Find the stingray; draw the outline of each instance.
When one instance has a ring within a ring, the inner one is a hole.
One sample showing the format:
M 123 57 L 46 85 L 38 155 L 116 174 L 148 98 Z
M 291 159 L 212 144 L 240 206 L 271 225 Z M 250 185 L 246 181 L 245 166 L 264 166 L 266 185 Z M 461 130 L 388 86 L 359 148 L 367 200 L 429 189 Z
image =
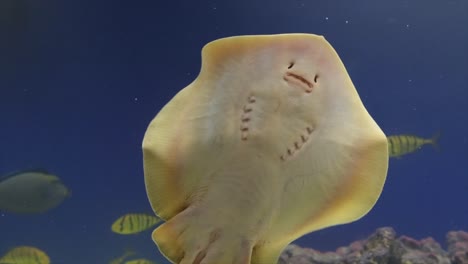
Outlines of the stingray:
M 352 222 L 364 216 L 375 204 L 383 188 L 388 166 L 388 150 L 386 137 L 364 106 L 341 60 L 331 45 L 321 36 L 310 34 L 280 34 L 276 35 L 238 36 L 219 39 L 206 44 L 202 50 L 202 65 L 198 77 L 169 101 L 149 124 L 143 140 L 144 175 L 147 194 L 154 212 L 166 221 L 152 232 L 152 238 L 163 255 L 173 263 L 188 264 L 275 264 L 286 245 L 305 234 L 330 226 Z

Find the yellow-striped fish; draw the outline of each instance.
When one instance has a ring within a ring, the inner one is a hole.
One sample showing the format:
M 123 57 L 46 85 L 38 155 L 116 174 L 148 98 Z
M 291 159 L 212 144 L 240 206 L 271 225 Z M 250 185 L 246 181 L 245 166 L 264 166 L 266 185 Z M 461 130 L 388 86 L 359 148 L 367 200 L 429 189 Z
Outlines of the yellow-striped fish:
M 147 259 L 141 258 L 140 259 L 136 259 L 124 262 L 126 263 L 124 264 L 158 264 L 155 262 Z
M 159 218 L 153 215 L 145 214 L 131 213 L 133 214 L 126 214 L 118 218 L 111 226 L 111 230 L 116 233 L 126 235 L 131 234 L 135 234 L 146 230 L 151 228 L 155 225 L 161 221 Z
M 420 149 L 424 145 L 429 144 L 433 145 L 438 150 L 438 146 L 437 142 L 440 136 L 440 132 L 436 134 L 431 138 L 423 138 L 412 135 L 394 135 L 386 137 L 388 141 L 389 157 L 400 157 L 406 154 L 414 152 Z
M 20 246 L 14 248 L 7 252 L 4 256 L 0 258 L 0 263 L 11 264 L 50 264 L 50 259 L 46 253 L 39 249 L 34 247 L 26 246 Z

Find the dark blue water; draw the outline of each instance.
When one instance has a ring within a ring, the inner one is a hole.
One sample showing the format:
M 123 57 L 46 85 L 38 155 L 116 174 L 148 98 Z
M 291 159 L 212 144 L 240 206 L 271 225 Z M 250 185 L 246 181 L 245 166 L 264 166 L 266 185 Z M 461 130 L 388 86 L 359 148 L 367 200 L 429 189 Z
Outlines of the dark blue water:
M 135 236 L 121 236 L 110 232 L 110 224 L 121 214 L 132 212 L 150 212 L 143 181 L 141 142 L 148 123 L 167 101 L 196 77 L 200 66 L 200 50 L 204 44 L 217 38 L 236 35 L 304 32 L 324 35 L 340 55 L 367 109 L 387 135 L 407 133 L 428 137 L 441 130 L 440 152 L 428 147 L 399 159 L 391 159 L 386 185 L 380 199 L 370 213 L 357 222 L 330 228 L 307 235 L 295 242 L 301 245 L 326 250 L 363 238 L 380 226 L 393 226 L 398 233 L 420 238 L 431 236 L 443 243 L 447 230 L 468 230 L 468 26 L 468 2 L 464 0 L 377 1 L 373 0 L 345 1 L 246 1 L 125 1 L 1 0 L 0 5 L 0 174 L 27 168 L 45 168 L 60 176 L 74 194 L 59 207 L 43 215 L 21 216 L 6 213 L 0 214 L 0 256 L 9 248 L 18 245 L 38 246 L 49 254 L 53 263 L 105 263 L 123 253 L 125 248 L 133 248 L 142 255 L 163 262 L 150 237 L 151 231 Z

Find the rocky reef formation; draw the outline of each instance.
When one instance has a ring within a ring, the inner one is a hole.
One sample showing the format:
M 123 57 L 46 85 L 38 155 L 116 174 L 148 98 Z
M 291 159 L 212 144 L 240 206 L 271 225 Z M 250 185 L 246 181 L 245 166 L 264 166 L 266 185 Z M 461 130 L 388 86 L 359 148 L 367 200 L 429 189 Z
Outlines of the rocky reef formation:
M 390 227 L 384 227 L 378 229 L 371 235 L 367 239 L 353 242 L 349 246 L 341 247 L 333 252 L 321 252 L 313 249 L 303 248 L 293 244 L 289 245 L 283 252 L 278 263 L 281 264 L 468 264 L 468 233 L 463 231 L 452 231 L 447 234 L 447 240 L 448 250 L 443 250 L 439 243 L 430 237 L 421 240 L 417 240 L 406 236 L 401 236 L 397 237 L 395 231 Z
M 447 238 L 448 250 L 452 263 L 457 264 L 468 264 L 468 232 L 458 231 L 452 231 L 447 234 Z

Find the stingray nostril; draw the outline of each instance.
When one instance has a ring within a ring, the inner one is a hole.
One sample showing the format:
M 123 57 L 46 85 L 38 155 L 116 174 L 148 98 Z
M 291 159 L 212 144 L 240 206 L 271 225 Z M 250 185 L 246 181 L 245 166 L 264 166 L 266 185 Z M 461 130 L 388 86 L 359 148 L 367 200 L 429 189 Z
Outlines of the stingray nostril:
M 288 65 L 288 69 L 290 69 L 294 66 L 294 62 L 290 62 L 289 67 Z
M 317 73 L 314 78 L 314 82 L 317 83 L 318 77 Z

